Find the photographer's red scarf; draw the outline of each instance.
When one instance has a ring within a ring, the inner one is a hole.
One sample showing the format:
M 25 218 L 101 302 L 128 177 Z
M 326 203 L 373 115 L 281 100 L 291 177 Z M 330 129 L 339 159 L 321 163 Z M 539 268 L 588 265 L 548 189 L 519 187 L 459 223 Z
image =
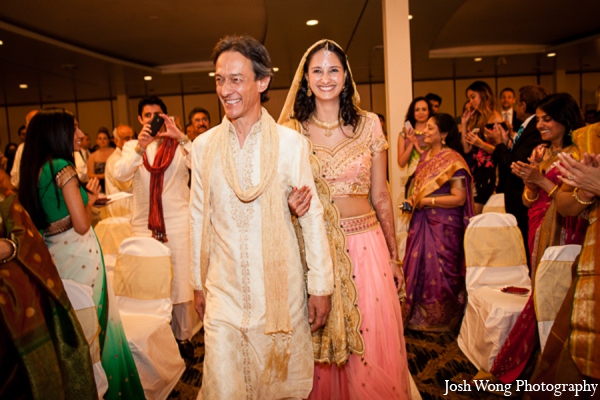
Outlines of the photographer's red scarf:
M 159 145 L 152 167 L 149 163 L 145 152 L 143 156 L 143 162 L 144 166 L 151 174 L 150 185 L 150 189 L 148 227 L 152 232 L 152 236 L 157 240 L 164 243 L 168 241 L 167 238 L 162 203 L 162 197 L 164 178 L 164 173 L 173 161 L 178 144 L 176 140 L 171 138 L 164 138 L 162 143 Z

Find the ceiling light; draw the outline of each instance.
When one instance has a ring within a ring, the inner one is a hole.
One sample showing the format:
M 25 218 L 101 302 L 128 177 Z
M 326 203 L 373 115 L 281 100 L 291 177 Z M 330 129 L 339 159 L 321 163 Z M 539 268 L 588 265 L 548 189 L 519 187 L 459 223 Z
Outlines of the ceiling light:
M 275 67 L 273 69 L 274 72 L 278 72 L 279 70 L 279 68 Z
M 548 52 L 547 57 L 555 57 L 556 55 L 556 53 L 552 52 L 550 53 L 549 54 Z
M 20 83 L 19 88 L 23 89 L 27 89 L 28 87 L 28 85 L 26 84 L 21 84 Z
M 482 60 L 482 58 L 481 57 L 478 57 L 474 58 L 474 61 L 477 62 L 481 62 Z
M 147 75 L 149 76 L 144 76 L 144 80 L 147 81 L 151 81 L 153 79 L 152 76 L 151 76 Z
M 413 18 L 413 16 L 409 14 L 408 17 L 409 20 L 412 20 Z
M 207 74 L 211 77 L 213 77 L 217 74 L 214 72 L 209 72 L 209 74 Z
M 1 39 L 0 41 L 0 45 L 3 45 L 3 41 Z
M 306 25 L 310 26 L 314 26 L 318 24 L 320 22 L 317 20 L 308 20 L 306 23 Z

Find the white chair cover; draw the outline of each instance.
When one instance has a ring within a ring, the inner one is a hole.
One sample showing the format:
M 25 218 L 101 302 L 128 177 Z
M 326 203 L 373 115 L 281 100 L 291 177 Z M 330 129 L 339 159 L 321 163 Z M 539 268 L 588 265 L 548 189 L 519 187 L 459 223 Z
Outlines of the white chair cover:
M 498 193 L 492 195 L 484 206 L 482 212 L 483 213 L 495 212 L 496 213 L 506 213 L 505 208 L 504 197 L 504 193 Z
M 541 260 L 536 273 L 534 299 L 541 349 L 543 351 L 551 329 L 557 314 L 564 300 L 572 281 L 571 268 L 574 261 L 581 251 L 581 245 L 567 245 L 563 246 L 556 246 L 547 248 Z
M 527 287 L 531 285 L 522 236 L 518 228 L 516 218 L 511 214 L 504 214 L 491 212 L 472 217 L 465 233 L 465 258 L 467 270 L 466 275 L 466 286 L 467 290 L 485 286 L 501 288 L 509 285 Z
M 172 276 L 172 268 L 169 248 L 152 238 L 146 237 L 129 237 L 121 243 L 114 273 L 114 290 L 119 307 L 124 330 L 134 358 L 145 394 L 147 399 L 166 399 L 184 372 L 185 366 L 170 326 L 172 307 L 170 295 Z
M 89 286 L 81 284 L 72 280 L 62 280 L 65 290 L 74 309 L 89 345 L 93 366 L 92 364 L 99 398 L 103 398 L 108 389 L 108 380 L 101 363 L 98 336 L 100 329 L 98 322 L 97 311 L 92 297 L 93 293 L 93 289 Z
M 489 212 L 472 218 L 465 234 L 466 284 L 468 295 L 468 300 L 458 339 L 459 346 L 463 352 L 477 368 L 489 372 L 499 351 L 523 309 L 530 295 L 518 295 L 505 293 L 500 290 L 507 286 L 515 286 L 531 289 L 530 281 L 522 237 L 513 215 Z

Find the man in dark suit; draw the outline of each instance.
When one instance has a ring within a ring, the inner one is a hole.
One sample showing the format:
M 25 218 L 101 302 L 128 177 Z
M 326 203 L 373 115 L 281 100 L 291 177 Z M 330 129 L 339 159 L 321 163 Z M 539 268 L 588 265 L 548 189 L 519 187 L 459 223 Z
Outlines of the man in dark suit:
M 528 233 L 528 208 L 523 204 L 522 195 L 524 188 L 524 183 L 521 177 L 513 175 L 510 168 L 511 164 L 518 161 L 527 162 L 534 148 L 543 142 L 536 126 L 537 122 L 535 118 L 536 109 L 541 100 L 549 94 L 548 90 L 538 85 L 528 85 L 519 89 L 519 100 L 515 105 L 515 110 L 519 119 L 524 120 L 513 140 L 512 147 L 510 147 L 510 140 L 508 132 L 503 130 L 498 126 L 493 133 L 488 135 L 487 140 L 496 145 L 493 155 L 493 158 L 502 174 L 506 177 L 504 184 L 505 211 L 512 214 L 516 217 L 518 225 L 523 237 L 528 262 L 529 264 Z
M 520 127 L 523 121 L 515 114 L 517 114 L 513 107 L 514 107 L 516 101 L 515 94 L 514 90 L 509 87 L 503 89 L 500 93 L 499 102 L 501 106 L 501 110 L 500 111 L 503 119 L 511 128 L 512 126 L 512 131 L 516 133 Z

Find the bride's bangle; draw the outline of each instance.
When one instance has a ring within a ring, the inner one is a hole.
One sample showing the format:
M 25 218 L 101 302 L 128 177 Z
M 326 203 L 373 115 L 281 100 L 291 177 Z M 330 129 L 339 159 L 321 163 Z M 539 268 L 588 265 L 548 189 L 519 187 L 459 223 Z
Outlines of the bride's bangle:
M 397 265 L 401 267 L 403 266 L 403 262 L 400 260 L 398 260 L 390 259 L 390 263 Z

